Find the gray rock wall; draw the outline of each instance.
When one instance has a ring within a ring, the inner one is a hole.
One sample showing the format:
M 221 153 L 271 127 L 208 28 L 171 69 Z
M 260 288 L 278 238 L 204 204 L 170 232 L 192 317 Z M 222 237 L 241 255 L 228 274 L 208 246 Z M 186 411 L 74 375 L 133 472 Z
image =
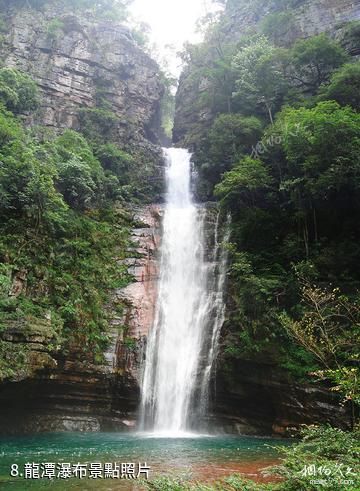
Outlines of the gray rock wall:
M 136 45 L 128 28 L 106 21 L 99 21 L 88 16 L 67 12 L 55 3 L 41 10 L 10 7 L 1 15 L 6 21 L 7 28 L 1 50 L 5 65 L 15 67 L 30 74 L 39 85 L 41 92 L 41 109 L 31 117 L 30 123 L 38 123 L 57 128 L 66 128 L 79 129 L 78 108 L 94 107 L 98 98 L 103 98 L 109 110 L 113 111 L 119 119 L 117 131 L 119 140 L 128 143 L 128 139 L 136 141 L 145 137 L 155 142 L 160 123 L 159 116 L 160 101 L 163 94 L 163 86 L 160 80 L 158 65 Z M 54 24 L 61 27 L 54 28 Z

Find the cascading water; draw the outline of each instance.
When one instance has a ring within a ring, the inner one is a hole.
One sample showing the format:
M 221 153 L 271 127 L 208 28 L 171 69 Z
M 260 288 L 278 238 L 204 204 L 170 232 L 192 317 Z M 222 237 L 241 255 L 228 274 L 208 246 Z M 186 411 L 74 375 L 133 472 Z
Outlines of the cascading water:
M 215 280 L 216 261 L 209 260 L 206 254 L 204 231 L 206 210 L 193 204 L 190 188 L 191 169 L 190 154 L 186 150 L 173 148 L 164 150 L 167 163 L 167 199 L 164 216 L 159 286 L 156 313 L 153 327 L 148 339 L 145 364 L 143 373 L 140 418 L 140 428 L 158 433 L 165 433 L 170 436 L 176 436 L 190 430 L 190 413 L 199 412 L 204 409 L 211 369 L 216 355 L 216 346 L 219 332 L 223 319 L 223 306 L 222 295 L 225 273 L 219 274 Z M 220 265 L 225 272 L 224 257 L 221 253 Z M 216 239 L 214 254 L 218 255 L 219 246 Z

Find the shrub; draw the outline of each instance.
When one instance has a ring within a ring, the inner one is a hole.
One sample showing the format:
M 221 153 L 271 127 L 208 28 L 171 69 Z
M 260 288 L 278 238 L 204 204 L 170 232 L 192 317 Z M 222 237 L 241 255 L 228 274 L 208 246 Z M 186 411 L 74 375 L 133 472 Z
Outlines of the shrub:
M 38 93 L 37 86 L 33 80 L 27 75 L 13 68 L 4 67 L 0 69 L 0 100 L 5 106 L 9 110 L 17 114 L 36 109 L 38 105 Z

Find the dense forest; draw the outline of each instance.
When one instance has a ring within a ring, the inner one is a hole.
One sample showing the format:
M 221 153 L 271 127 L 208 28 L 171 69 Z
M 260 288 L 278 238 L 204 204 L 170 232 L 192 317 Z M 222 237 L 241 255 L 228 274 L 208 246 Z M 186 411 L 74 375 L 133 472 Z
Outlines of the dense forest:
M 339 23 L 333 31 L 302 38 L 296 35 L 296 9 L 305 2 L 280 1 L 247 3 L 238 0 L 226 2 L 225 11 L 203 19 L 206 40 L 198 45 L 188 45 L 182 54 L 185 66 L 177 96 L 174 136 L 179 145 L 191 147 L 197 176 L 197 194 L 200 201 L 218 201 L 224 216 L 231 213 L 231 236 L 229 245 L 228 317 L 223 331 L 220 368 L 232 382 L 237 379 L 236 360 L 252 360 L 278 367 L 285 371 L 290 379 L 301 383 L 322 384 L 339 397 L 339 402 L 349 409 L 354 441 L 346 441 L 347 436 L 339 430 L 317 429 L 305 431 L 303 443 L 291 450 L 284 449 L 284 465 L 274 473 L 288 479 L 273 489 L 316 489 L 308 480 L 292 479 L 292 472 L 311 460 L 331 466 L 337 461 L 350 466 L 357 454 L 356 447 L 360 397 L 359 349 L 360 345 L 359 249 L 360 103 L 360 64 L 358 60 L 360 44 L 360 21 Z M 266 489 L 235 478 L 218 484 L 219 489 Z M 240 33 L 235 20 L 245 12 L 246 16 L 257 20 Z M 331 489 L 348 489 L 335 482 Z
M 331 381 L 347 400 L 359 404 L 359 268 L 359 184 L 360 169 L 359 152 L 360 122 L 359 113 L 360 65 L 354 53 L 359 53 L 360 22 L 344 24 L 336 37 L 325 34 L 285 42 L 294 17 L 291 2 L 275 2 L 272 13 L 264 16 L 259 24 L 240 35 L 237 44 L 229 38 L 227 26 L 233 9 L 243 2 L 228 2 L 226 12 L 218 19 L 210 19 L 205 42 L 199 45 L 188 45 L 183 57 L 188 62 L 182 85 L 200 88 L 195 108 L 180 106 L 174 132 L 181 143 L 191 147 L 198 176 L 198 195 L 200 200 L 219 200 L 224 213 L 231 212 L 230 314 L 224 339 L 226 357 L 247 357 L 272 360 L 300 380 L 309 379 L 310 375 Z M 204 115 L 185 130 L 180 126 L 185 112 Z M 178 105 L 184 102 L 179 92 Z M 254 10 L 258 7 L 252 4 L 248 9 Z

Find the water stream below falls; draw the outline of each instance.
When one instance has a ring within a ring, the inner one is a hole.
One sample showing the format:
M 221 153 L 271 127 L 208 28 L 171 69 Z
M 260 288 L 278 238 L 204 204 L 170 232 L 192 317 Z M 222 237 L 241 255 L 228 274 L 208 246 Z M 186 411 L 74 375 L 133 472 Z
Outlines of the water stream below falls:
M 206 207 L 195 205 L 191 192 L 191 156 L 187 150 L 172 148 L 164 150 L 167 166 L 166 170 L 167 196 L 163 222 L 163 233 L 161 251 L 159 289 L 154 324 L 148 338 L 142 384 L 140 416 L 140 429 L 168 436 L 180 436 L 189 431 L 198 430 L 197 423 L 206 410 L 210 377 L 216 355 L 218 338 L 224 315 L 223 293 L 226 259 L 225 254 L 219 244 L 218 220 L 213 228 L 214 240 L 211 254 L 207 250 L 205 236 L 207 212 Z
M 81 463 L 89 468 L 89 463 L 136 463 L 146 463 L 150 468 L 149 479 L 164 475 L 204 482 L 239 472 L 260 482 L 264 481 L 260 469 L 278 462 L 279 457 L 273 446 L 280 442 L 276 440 L 250 437 L 227 436 L 175 439 L 144 437 L 136 434 L 116 433 L 60 433 L 58 434 L 42 434 L 10 437 L 0 437 L 0 490 L 5 491 L 43 490 L 48 489 L 55 491 L 127 491 L 145 489 L 138 480 L 110 478 L 98 479 L 89 478 L 89 472 L 83 479 L 73 476 L 67 479 L 26 479 L 20 476 L 14 477 L 10 475 L 11 466 L 15 463 L 23 474 L 25 463 L 48 463 L 69 462 L 74 465 Z

